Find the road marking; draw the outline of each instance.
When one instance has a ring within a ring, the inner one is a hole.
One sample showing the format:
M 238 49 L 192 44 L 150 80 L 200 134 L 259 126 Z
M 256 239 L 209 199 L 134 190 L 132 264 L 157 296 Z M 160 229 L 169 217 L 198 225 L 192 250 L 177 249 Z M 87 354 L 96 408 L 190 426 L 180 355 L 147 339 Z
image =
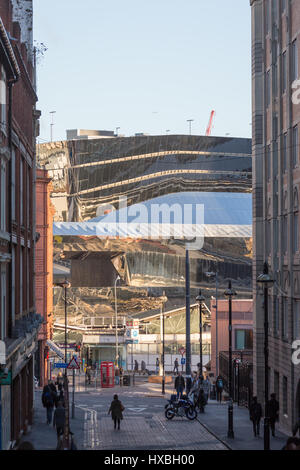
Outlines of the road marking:
M 140 412 L 141 412 L 147 409 L 147 407 L 142 407 L 144 408 L 127 408 L 128 410 L 139 413 Z
M 99 431 L 98 426 L 97 411 L 87 408 L 86 405 L 82 406 L 77 405 L 77 407 L 82 409 L 85 413 L 84 418 L 84 434 L 83 445 L 85 448 L 89 448 L 93 449 L 100 446 Z

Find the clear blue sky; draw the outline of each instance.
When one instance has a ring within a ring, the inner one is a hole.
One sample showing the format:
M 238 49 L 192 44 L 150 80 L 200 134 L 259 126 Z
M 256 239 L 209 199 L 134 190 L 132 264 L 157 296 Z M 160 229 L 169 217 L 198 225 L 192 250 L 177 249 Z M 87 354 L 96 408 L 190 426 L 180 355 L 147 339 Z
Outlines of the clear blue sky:
M 39 0 L 34 0 L 34 39 L 45 44 L 48 49 L 38 66 L 38 107 L 42 112 L 40 138 L 50 140 L 50 111 L 55 110 L 54 140 L 65 139 L 65 129 L 77 128 L 114 130 L 118 126 L 121 133 L 128 136 L 140 131 L 155 135 L 165 133 L 167 129 L 172 133 L 186 134 L 190 131 L 186 119 L 193 119 L 192 134 L 204 135 L 211 109 L 217 110 L 212 135 L 221 136 L 251 137 L 251 16 L 249 0 Z

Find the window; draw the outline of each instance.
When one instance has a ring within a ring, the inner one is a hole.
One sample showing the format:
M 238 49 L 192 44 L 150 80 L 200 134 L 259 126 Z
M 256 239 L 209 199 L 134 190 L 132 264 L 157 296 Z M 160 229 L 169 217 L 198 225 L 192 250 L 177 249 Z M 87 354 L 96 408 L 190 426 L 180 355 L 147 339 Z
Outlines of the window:
M 275 297 L 274 306 L 274 333 L 277 334 L 278 334 L 279 330 L 279 301 L 278 297 Z
M 283 297 L 282 304 L 282 337 L 286 339 L 288 336 L 288 301 L 287 297 Z
M 23 186 L 24 188 L 23 181 L 23 159 L 21 156 L 20 161 L 20 224 L 23 225 L 23 201 L 24 194 Z
M 282 228 L 282 233 L 283 253 L 286 253 L 287 251 L 287 226 L 288 220 L 286 215 L 284 215 L 282 221 L 283 221 Z
M 298 244 L 299 234 L 298 225 L 299 227 L 298 213 L 294 213 L 293 222 L 293 253 L 296 253 L 298 250 L 299 246 Z
M 282 56 L 282 93 L 285 93 L 287 88 L 287 55 L 286 51 L 285 51 Z
M 287 168 L 287 134 L 284 134 L 283 139 L 283 171 L 286 172 Z
M 1 220 L 0 227 L 2 231 L 6 231 L 6 164 L 4 160 L 2 160 L 1 163 Z
M 292 82 L 298 78 L 298 53 L 297 40 L 294 40 L 292 44 L 292 63 L 291 78 Z
M 6 264 L 2 262 L 1 267 L 1 340 L 4 340 L 6 336 Z
M 293 128 L 292 135 L 292 159 L 293 165 L 295 168 L 298 163 L 298 126 L 296 126 Z
M 284 13 L 286 8 L 286 0 L 281 0 L 281 13 Z
M 299 339 L 300 337 L 300 309 L 300 301 L 296 299 L 294 299 L 293 308 L 293 339 Z
M 267 0 L 265 4 L 266 6 L 265 16 L 266 26 L 266 36 L 269 33 L 270 29 L 270 0 Z
M 16 204 L 15 200 L 16 188 L 16 161 L 15 150 L 13 147 L 11 158 L 11 210 L 12 220 L 16 220 L 16 213 L 15 208 Z
M 235 349 L 240 350 L 248 349 L 252 349 L 253 347 L 253 331 L 250 329 L 236 329 L 235 332 Z
M 12 323 L 14 326 L 15 320 L 15 247 L 13 244 L 12 251 L 11 268 L 12 276 L 11 295 L 11 315 Z
M 23 310 L 23 248 L 20 248 L 20 270 L 19 272 L 20 278 L 19 293 L 20 291 L 19 300 L 20 304 L 19 311 L 20 315 L 22 314 Z
M 283 414 L 286 415 L 288 414 L 288 382 L 287 377 L 284 376 L 283 379 Z
M 6 95 L 6 74 L 3 66 L 1 66 L 0 73 L 0 99 L 1 119 L 1 128 L 4 133 L 6 130 L 6 123 L 7 119 L 6 108 L 6 100 L 7 102 Z

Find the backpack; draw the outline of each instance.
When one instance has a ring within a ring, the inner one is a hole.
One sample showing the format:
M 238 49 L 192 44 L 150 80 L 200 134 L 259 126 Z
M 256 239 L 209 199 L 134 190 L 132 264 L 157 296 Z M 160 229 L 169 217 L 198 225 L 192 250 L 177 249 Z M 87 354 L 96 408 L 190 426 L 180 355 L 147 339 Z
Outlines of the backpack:
M 52 394 L 50 390 L 46 390 L 44 393 L 43 399 L 44 405 L 45 406 L 49 405 L 52 406 L 53 404 L 53 398 Z
M 220 377 L 217 381 L 217 387 L 219 388 L 223 388 L 223 381 Z

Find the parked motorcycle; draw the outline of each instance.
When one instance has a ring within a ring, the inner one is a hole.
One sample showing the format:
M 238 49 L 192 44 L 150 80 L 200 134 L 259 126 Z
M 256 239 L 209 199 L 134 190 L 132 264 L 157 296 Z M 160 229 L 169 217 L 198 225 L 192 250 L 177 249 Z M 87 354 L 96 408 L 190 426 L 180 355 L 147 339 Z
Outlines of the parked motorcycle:
M 193 404 L 190 400 L 191 399 L 180 399 L 177 401 L 173 400 L 175 399 L 172 399 L 168 400 L 168 404 L 165 405 L 165 414 L 166 418 L 170 420 L 171 419 L 175 416 L 179 416 L 183 417 L 186 416 L 189 420 L 193 420 L 197 418 L 197 412 Z

